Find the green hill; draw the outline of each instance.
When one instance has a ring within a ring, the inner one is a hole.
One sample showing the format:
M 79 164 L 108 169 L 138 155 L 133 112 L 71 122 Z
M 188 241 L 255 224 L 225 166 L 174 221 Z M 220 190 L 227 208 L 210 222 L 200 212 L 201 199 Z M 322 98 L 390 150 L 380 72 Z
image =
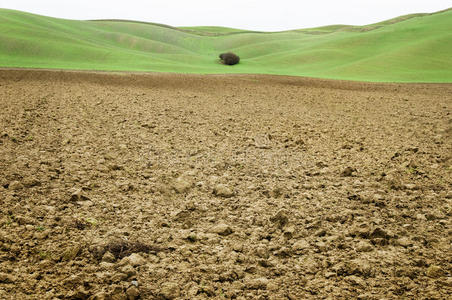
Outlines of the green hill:
M 317 28 L 270 33 L 248 31 L 221 27 L 185 27 L 177 28 L 160 24 L 119 20 L 80 21 L 51 18 L 12 10 L 0 9 L 0 67 L 58 68 L 67 69 L 145 71 L 192 73 L 257 73 L 308 76 L 326 78 L 373 81 L 418 82 L 452 82 L 452 9 L 432 14 L 418 14 L 405 16 L 366 26 L 335 25 Z M 233 66 L 224 66 L 218 63 L 218 54 L 225 51 L 233 51 L 241 57 L 241 64 Z

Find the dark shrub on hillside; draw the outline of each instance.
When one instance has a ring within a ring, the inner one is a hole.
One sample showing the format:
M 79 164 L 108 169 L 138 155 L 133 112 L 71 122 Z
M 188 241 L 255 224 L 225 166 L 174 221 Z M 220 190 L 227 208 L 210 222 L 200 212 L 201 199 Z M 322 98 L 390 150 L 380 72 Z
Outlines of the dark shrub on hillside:
M 227 53 L 223 53 L 219 55 L 219 57 L 221 60 L 223 64 L 228 65 L 234 65 L 239 63 L 240 59 L 236 54 L 229 52 Z

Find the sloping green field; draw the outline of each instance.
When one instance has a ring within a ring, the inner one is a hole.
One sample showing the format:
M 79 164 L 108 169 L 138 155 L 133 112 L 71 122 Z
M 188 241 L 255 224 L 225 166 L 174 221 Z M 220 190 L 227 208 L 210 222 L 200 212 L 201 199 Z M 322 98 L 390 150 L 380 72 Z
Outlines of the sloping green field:
M 452 82 L 452 9 L 432 14 L 419 14 L 406 16 L 367 26 L 354 26 L 338 25 L 309 29 L 270 33 L 255 32 L 221 27 L 188 27 L 178 28 L 152 23 L 108 20 L 96 21 L 80 21 L 51 18 L 12 10 L 0 9 L 0 67 L 58 68 L 67 69 L 144 71 L 191 73 L 260 73 L 371 81 L 420 82 Z M 217 61 L 218 54 L 225 51 L 233 51 L 241 57 L 241 64 L 233 66 L 224 66 Z

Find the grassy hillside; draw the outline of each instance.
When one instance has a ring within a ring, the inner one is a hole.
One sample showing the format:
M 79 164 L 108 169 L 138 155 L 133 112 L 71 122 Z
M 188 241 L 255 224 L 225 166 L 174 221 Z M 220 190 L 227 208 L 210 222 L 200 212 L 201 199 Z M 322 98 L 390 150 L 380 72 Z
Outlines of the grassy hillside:
M 216 36 L 227 35 L 237 33 L 258 33 L 255 31 L 250 31 L 239 29 L 225 27 L 217 26 L 195 26 L 191 27 L 178 27 L 178 28 L 187 32 L 199 35 Z
M 51 18 L 12 10 L 0 9 L 0 67 L 17 67 L 145 71 L 193 73 L 257 73 L 295 75 L 328 78 L 374 81 L 421 82 L 452 82 L 452 10 L 429 14 L 410 15 L 367 26 L 354 26 L 338 25 L 309 29 L 270 33 L 253 32 L 221 27 L 190 27 L 178 28 L 152 23 L 108 20 L 94 21 L 80 21 Z M 218 54 L 224 51 L 233 51 L 241 56 L 241 64 L 234 66 L 224 66 L 218 63 Z

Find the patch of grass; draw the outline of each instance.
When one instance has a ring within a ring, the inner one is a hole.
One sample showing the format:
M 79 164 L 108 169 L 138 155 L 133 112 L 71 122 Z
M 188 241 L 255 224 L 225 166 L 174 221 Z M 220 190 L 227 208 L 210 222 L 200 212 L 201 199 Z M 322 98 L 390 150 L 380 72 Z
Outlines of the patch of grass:
M 452 61 L 449 56 L 452 45 L 452 9 L 436 13 L 411 15 L 365 26 L 334 25 L 317 28 L 270 33 L 254 32 L 218 27 L 203 27 L 179 28 L 151 23 L 107 20 L 99 21 L 80 21 L 51 18 L 12 10 L 0 9 L 0 67 L 56 68 L 81 70 L 140 71 L 191 73 L 255 73 L 306 76 L 325 78 L 370 81 L 403 82 L 452 82 Z M 217 63 L 217 54 L 232 51 L 241 57 L 241 63 L 232 69 Z
M 45 230 L 45 227 L 38 225 L 40 226 L 36 226 L 36 230 L 41 232 Z
M 47 251 L 40 251 L 39 250 L 38 255 L 41 260 L 44 260 L 50 258 L 52 255 L 52 253 Z
M 98 225 L 98 221 L 96 219 L 92 218 L 87 218 L 85 219 L 86 223 L 90 224 L 92 226 L 96 226 Z
M 12 224 L 14 221 L 14 217 L 12 215 L 8 215 L 6 218 L 6 220 L 4 224 L 8 226 Z
M 13 213 L 9 211 L 4 214 L 5 217 L 2 225 L 4 225 L 8 226 L 15 222 L 16 220 L 15 216 L 12 214 Z M 8 185 L 10 184 L 6 185 L 6 186 L 10 186 Z

